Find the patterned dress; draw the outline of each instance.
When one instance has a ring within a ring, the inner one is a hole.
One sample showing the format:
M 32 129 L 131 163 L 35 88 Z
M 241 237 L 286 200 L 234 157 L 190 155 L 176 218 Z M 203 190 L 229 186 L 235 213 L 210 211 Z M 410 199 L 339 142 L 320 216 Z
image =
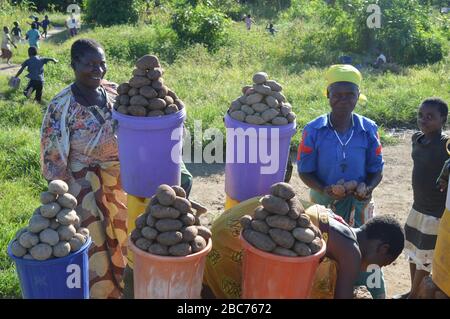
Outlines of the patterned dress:
M 89 229 L 93 242 L 89 250 L 89 266 L 90 290 L 91 298 L 118 298 L 122 296 L 123 283 L 122 276 L 126 263 L 127 241 L 127 220 L 126 195 L 122 189 L 119 170 L 117 138 L 114 136 L 111 112 L 114 99 L 117 94 L 116 85 L 105 81 L 102 85 L 106 92 L 107 98 L 107 107 L 89 106 L 84 106 L 76 102 L 70 86 L 65 88 L 50 102 L 43 120 L 41 131 L 41 166 L 44 177 L 48 180 L 61 179 L 66 181 L 69 185 L 69 192 L 77 198 L 78 202 L 76 210 L 81 219 L 81 225 Z

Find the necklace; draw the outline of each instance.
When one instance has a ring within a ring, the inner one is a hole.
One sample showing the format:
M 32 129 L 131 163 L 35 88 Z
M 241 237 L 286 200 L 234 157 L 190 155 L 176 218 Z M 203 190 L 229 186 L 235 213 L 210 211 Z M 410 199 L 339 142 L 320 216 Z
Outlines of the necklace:
M 346 147 L 351 140 L 354 134 L 354 130 L 353 115 L 352 118 L 352 130 L 350 136 L 345 143 L 340 138 L 338 133 L 332 124 L 330 115 L 329 114 L 328 119 L 330 124 L 332 128 L 334 133 L 338 140 L 341 146 L 342 150 L 342 154 L 343 160 L 341 164 L 340 165 L 342 172 L 346 172 L 345 171 L 347 167 L 346 158 Z

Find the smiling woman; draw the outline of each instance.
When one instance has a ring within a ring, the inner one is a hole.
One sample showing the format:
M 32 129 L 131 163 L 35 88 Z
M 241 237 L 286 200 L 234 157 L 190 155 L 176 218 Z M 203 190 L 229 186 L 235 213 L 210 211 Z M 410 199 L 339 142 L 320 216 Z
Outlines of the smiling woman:
M 126 198 L 120 180 L 117 139 L 114 135 L 111 114 L 113 102 L 117 94 L 116 85 L 103 79 L 107 71 L 105 53 L 100 44 L 91 39 L 81 39 L 74 42 L 71 48 L 71 64 L 75 77 L 74 83 L 64 89 L 50 102 L 43 120 L 41 131 L 41 166 L 44 177 L 48 180 L 61 179 L 69 183 L 69 192 L 78 199 L 76 210 L 81 220 L 82 227 L 87 227 L 91 234 L 93 243 L 89 250 L 90 284 L 90 298 L 121 298 L 123 288 L 123 273 L 126 262 L 127 217 Z

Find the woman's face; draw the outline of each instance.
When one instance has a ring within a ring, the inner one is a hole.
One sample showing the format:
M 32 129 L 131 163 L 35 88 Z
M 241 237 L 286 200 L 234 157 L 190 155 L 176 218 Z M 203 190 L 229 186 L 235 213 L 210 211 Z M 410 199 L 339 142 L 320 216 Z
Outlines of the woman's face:
M 352 83 L 343 82 L 339 82 L 333 84 L 328 87 L 328 94 L 329 102 L 333 112 L 338 113 L 351 113 L 355 109 L 360 94 L 359 91 L 358 86 Z
M 96 49 L 88 50 L 78 59 L 73 62 L 72 65 L 75 73 L 76 81 L 87 87 L 94 88 L 98 88 L 107 71 L 106 59 L 103 49 L 98 48 Z

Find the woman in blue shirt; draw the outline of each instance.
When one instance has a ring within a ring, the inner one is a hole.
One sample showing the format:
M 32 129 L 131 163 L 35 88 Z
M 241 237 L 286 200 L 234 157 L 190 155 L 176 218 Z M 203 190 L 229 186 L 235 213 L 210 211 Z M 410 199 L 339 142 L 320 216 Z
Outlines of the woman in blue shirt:
M 319 117 L 308 123 L 303 130 L 303 136 L 298 153 L 298 169 L 301 180 L 311 189 L 310 195 L 313 202 L 332 208 L 334 212 L 343 217 L 348 224 L 355 227 L 360 226 L 373 215 L 373 206 L 371 202 L 372 192 L 381 181 L 384 162 L 382 157 L 381 146 L 375 122 L 353 112 L 359 99 L 363 98 L 359 90 L 362 78 L 360 72 L 351 65 L 333 65 L 326 74 L 327 84 L 327 95 L 331 109 L 330 113 Z M 336 195 L 332 192 L 331 185 L 335 184 L 342 179 L 349 181 L 354 180 L 360 183 L 365 183 L 367 187 L 365 194 Z

